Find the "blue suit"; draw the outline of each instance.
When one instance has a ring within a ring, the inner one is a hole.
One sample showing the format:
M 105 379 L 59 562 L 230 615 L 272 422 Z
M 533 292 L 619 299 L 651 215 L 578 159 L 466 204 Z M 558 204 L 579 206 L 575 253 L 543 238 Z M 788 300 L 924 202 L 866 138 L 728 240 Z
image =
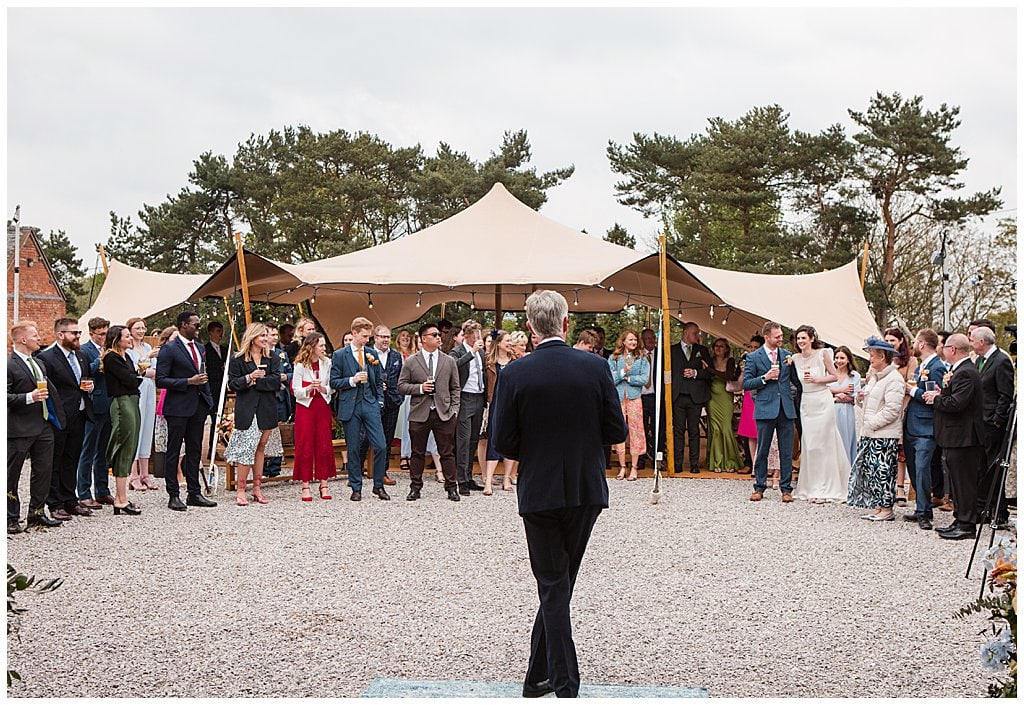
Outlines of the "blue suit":
M 935 406 L 924 403 L 922 399 L 926 381 L 934 381 L 940 391 L 943 386 L 943 377 L 946 371 L 945 363 L 935 354 L 928 363 L 919 367 L 915 374 L 919 385 L 906 405 L 903 428 L 903 441 L 908 475 L 915 490 L 916 496 L 915 516 L 931 519 L 933 515 L 931 500 L 932 494 L 932 473 L 931 464 L 936 446 L 933 424 Z
M 91 394 L 93 417 L 86 420 L 81 454 L 79 460 L 77 472 L 77 496 L 80 501 L 93 498 L 92 488 L 95 487 L 95 498 L 111 496 L 108 481 L 108 466 L 106 458 L 106 449 L 110 439 L 111 425 L 109 414 L 110 399 L 107 393 L 104 373 L 99 371 L 100 359 L 100 350 L 91 339 L 81 344 L 81 350 L 88 360 L 92 377 L 94 381 L 94 389 Z
M 366 383 L 352 385 L 352 377 L 360 371 L 353 349 L 349 346 L 333 352 L 330 385 L 338 394 L 338 419 L 342 422 L 349 451 L 348 458 L 349 483 L 353 492 L 362 492 L 362 475 L 359 463 L 358 446 L 361 432 L 365 432 L 368 441 L 374 452 L 373 477 L 373 489 L 383 489 L 388 457 L 381 416 L 381 410 L 384 403 L 383 376 L 377 356 L 369 345 L 363 348 L 368 378 Z
M 762 347 L 747 355 L 743 377 L 743 390 L 750 390 L 755 404 L 754 415 L 758 431 L 758 445 L 754 468 L 755 481 L 754 488 L 755 492 L 764 493 L 767 481 L 767 460 L 773 435 L 777 434 L 780 457 L 780 490 L 785 494 L 792 494 L 792 460 L 794 420 L 797 416 L 791 393 L 792 367 L 785 362 L 792 354 L 781 348 L 777 348 L 779 367 L 779 378 L 774 380 L 764 380 L 763 376 L 769 372 L 772 364 L 766 348 Z

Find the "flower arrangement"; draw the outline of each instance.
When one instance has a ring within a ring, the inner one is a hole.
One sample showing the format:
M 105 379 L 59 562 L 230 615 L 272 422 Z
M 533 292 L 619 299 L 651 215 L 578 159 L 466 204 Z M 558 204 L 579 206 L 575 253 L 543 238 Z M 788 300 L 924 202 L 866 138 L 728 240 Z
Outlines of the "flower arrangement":
M 234 430 L 234 413 L 231 413 L 223 415 L 217 428 L 219 436 L 224 444 L 227 444 Z
M 985 670 L 994 672 L 1007 671 L 1006 676 L 989 685 L 988 692 L 990 697 L 1016 697 L 1017 660 L 1016 643 L 1017 622 L 1016 618 L 1017 556 L 1015 528 L 1011 535 L 1003 537 L 984 554 L 983 565 L 989 577 L 988 583 L 990 594 L 979 599 L 957 612 L 956 617 L 964 618 L 976 612 L 988 611 L 991 626 L 981 633 L 991 633 L 992 637 L 981 646 L 981 657 Z

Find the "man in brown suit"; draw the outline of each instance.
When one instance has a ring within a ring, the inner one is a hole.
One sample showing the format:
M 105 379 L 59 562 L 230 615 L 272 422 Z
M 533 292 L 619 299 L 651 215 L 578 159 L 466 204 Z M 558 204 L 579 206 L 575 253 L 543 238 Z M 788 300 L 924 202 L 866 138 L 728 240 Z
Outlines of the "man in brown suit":
M 422 478 L 428 435 L 433 431 L 441 463 L 448 500 L 460 501 L 456 473 L 455 447 L 457 418 L 459 413 L 461 386 L 455 361 L 440 350 L 441 340 L 438 325 L 429 322 L 419 328 L 421 351 L 404 361 L 398 380 L 398 390 L 401 395 L 410 395 L 409 429 L 411 444 L 410 475 L 411 483 L 407 501 L 419 500 L 423 484 Z
M 935 529 L 943 539 L 961 539 L 974 538 L 978 514 L 976 504 L 978 480 L 984 464 L 984 432 L 982 386 L 978 368 L 970 361 L 971 345 L 966 335 L 953 333 L 945 342 L 946 361 L 952 364 L 949 380 L 941 391 L 924 392 L 924 403 L 934 404 L 934 435 L 948 465 L 954 503 L 954 522 L 947 527 Z

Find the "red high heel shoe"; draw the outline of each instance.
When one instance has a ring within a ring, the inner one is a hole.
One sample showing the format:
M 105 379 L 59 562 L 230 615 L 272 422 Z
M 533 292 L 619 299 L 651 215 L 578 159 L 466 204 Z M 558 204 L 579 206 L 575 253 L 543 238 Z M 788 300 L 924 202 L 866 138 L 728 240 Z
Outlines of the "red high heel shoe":
M 325 500 L 331 500 L 332 496 L 329 492 L 329 487 L 321 486 L 319 488 L 320 499 Z
M 261 488 L 262 481 L 258 480 L 253 482 L 253 487 L 252 494 L 255 501 L 260 504 L 269 504 L 268 500 L 264 497 Z
M 312 502 L 311 488 L 306 487 L 302 489 L 301 501 L 306 502 Z

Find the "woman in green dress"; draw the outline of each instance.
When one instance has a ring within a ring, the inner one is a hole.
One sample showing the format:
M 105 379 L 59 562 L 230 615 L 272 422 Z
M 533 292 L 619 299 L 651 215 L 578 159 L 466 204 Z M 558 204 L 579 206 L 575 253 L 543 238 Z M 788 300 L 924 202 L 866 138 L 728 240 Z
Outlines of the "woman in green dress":
M 726 339 L 719 338 L 714 341 L 712 348 L 712 361 L 708 371 L 712 375 L 711 384 L 711 396 L 708 406 L 709 431 L 708 452 L 708 467 L 716 473 L 720 473 L 724 470 L 735 471 L 743 468 L 732 423 L 733 417 L 734 395 L 726 389 L 726 382 L 738 379 L 738 369 L 734 360 L 730 354 L 730 346 Z
M 127 495 L 128 478 L 132 469 L 139 443 L 141 420 L 139 400 L 141 378 L 132 360 L 127 354 L 127 350 L 132 348 L 133 340 L 130 330 L 124 326 L 115 325 L 110 327 L 107 333 L 101 365 L 111 402 L 110 410 L 111 432 L 107 450 L 107 459 L 115 477 L 114 514 L 138 515 L 142 511 L 129 501 Z

